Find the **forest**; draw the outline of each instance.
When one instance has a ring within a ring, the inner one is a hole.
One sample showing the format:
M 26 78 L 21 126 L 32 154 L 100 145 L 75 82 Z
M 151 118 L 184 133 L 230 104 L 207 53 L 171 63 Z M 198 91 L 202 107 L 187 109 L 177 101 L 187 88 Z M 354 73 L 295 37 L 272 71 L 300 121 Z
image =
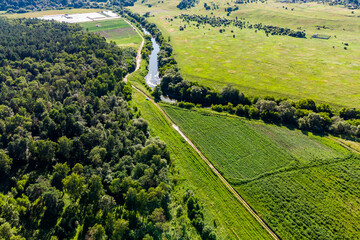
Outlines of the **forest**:
M 89 7 L 96 8 L 102 6 L 102 4 L 107 4 L 110 6 L 133 6 L 136 0 L 112 0 L 108 1 L 104 0 L 74 0 L 70 1 L 66 0 L 2 0 L 0 3 L 0 11 L 8 11 L 9 13 L 13 12 L 18 13 L 23 13 L 29 11 L 41 11 L 55 8 L 59 9 L 64 8 L 91 8 Z
M 217 239 L 211 227 L 205 226 L 201 205 L 191 191 L 181 202 L 171 203 L 171 185 L 169 174 L 171 160 L 165 143 L 159 139 L 149 136 L 148 123 L 141 118 L 138 110 L 129 106 L 127 101 L 131 99 L 131 87 L 122 81 L 124 75 L 135 69 L 135 50 L 131 48 L 121 49 L 98 35 L 81 31 L 81 26 L 33 19 L 12 20 L 0 19 L 0 179 L 0 239 L 156 239 L 184 237 L 190 239 L 186 224 L 174 223 L 174 218 L 189 222 L 203 239 Z M 181 231 L 173 231 L 173 225 L 183 226 Z M 174 207 L 178 209 L 175 218 L 172 212 Z

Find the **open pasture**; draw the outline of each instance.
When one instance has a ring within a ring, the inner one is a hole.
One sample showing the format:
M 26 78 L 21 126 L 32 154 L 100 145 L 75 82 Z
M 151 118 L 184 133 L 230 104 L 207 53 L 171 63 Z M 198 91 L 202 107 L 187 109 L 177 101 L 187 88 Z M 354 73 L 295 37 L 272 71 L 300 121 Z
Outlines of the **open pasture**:
M 271 0 L 265 3 L 238 4 L 239 9 L 227 16 L 224 8 L 236 4 L 229 1 L 218 1 L 219 9 L 206 11 L 203 6 L 205 2 L 209 4 L 212 1 L 201 1 L 195 7 L 188 10 L 182 10 L 176 9 L 177 1 L 169 1 L 164 4 L 146 0 L 143 4 L 138 3 L 131 10 L 142 13 L 150 12 L 150 21 L 156 23 L 166 37 L 170 36 L 172 46 L 183 76 L 187 80 L 220 89 L 229 83 L 233 84 L 246 94 L 254 96 L 263 96 L 270 95 L 288 97 L 294 99 L 311 98 L 319 102 L 326 102 L 336 106 L 357 106 L 360 102 L 360 83 L 358 79 L 360 71 L 360 11 L 314 3 L 298 4 L 280 3 Z M 247 28 L 242 30 L 233 26 L 213 28 L 209 25 L 196 26 L 196 22 L 184 22 L 180 19 L 174 17 L 182 13 L 226 17 L 231 19 L 242 18 L 252 24 L 261 23 L 265 25 L 270 25 L 305 31 L 307 38 L 303 39 L 287 36 L 267 35 L 262 31 Z M 329 40 L 310 38 L 316 34 L 331 35 Z M 220 33 L 220 28 L 226 29 L 224 33 Z M 180 32 L 180 27 L 185 25 L 185 29 Z M 150 9 L 145 4 L 153 4 Z
M 80 24 L 85 31 L 93 32 L 101 35 L 105 37 L 108 41 L 113 41 L 120 46 L 129 46 L 137 48 L 140 44 L 142 40 L 141 38 L 131 26 L 122 19 L 115 19 L 111 20 L 106 20 L 86 22 Z
M 329 137 L 316 136 L 298 131 L 254 121 L 221 115 L 202 110 L 187 110 L 163 104 L 164 109 L 183 131 L 229 181 L 232 185 L 249 204 L 282 239 L 359 239 L 360 211 L 358 207 L 360 202 L 360 159 Z M 235 177 L 249 178 L 238 182 Z

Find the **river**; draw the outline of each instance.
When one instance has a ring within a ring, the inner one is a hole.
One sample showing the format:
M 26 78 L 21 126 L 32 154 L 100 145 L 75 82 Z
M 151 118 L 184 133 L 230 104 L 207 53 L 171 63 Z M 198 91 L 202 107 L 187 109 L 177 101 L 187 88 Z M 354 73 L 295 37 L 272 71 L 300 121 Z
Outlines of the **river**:
M 152 89 L 156 88 L 154 87 L 160 84 L 161 80 L 159 76 L 158 65 L 158 54 L 160 51 L 160 47 L 158 43 L 156 41 L 154 37 L 151 37 L 151 40 L 153 49 L 149 57 L 148 73 L 145 77 L 145 81 L 148 86 Z M 170 99 L 167 97 L 161 96 L 161 100 L 167 102 L 174 103 L 177 101 L 175 100 Z M 143 28 L 144 33 L 147 35 L 151 35 L 147 30 Z

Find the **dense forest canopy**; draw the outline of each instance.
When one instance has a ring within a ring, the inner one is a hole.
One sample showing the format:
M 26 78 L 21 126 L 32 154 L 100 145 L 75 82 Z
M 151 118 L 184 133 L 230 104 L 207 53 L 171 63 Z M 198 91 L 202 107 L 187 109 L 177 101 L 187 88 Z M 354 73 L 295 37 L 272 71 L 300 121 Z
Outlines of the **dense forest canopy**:
M 109 6 L 132 6 L 136 0 L 109 0 L 111 1 L 103 0 L 2 0 L 0 3 L 0 11 L 6 11 L 25 12 L 28 10 L 41 10 L 57 8 L 71 7 L 78 8 L 97 7 L 102 4 L 109 4 Z
M 0 184 L 0 239 L 71 239 L 75 237 L 81 239 L 156 239 L 177 237 L 181 236 L 190 239 L 184 226 L 181 232 L 172 232 L 169 227 L 171 218 L 169 169 L 170 159 L 165 143 L 149 136 L 147 122 L 140 118 L 137 110 L 129 107 L 127 102 L 131 97 L 131 87 L 122 82 L 123 76 L 135 68 L 135 49 L 121 49 L 98 35 L 82 32 L 80 26 L 34 19 L 0 20 Z M 193 220 L 200 224 L 196 231 L 207 239 L 216 239 L 215 235 L 210 228 L 204 226 L 202 208 L 191 192 L 182 201 L 183 208 L 189 211 L 180 211 L 179 216 L 188 221 Z

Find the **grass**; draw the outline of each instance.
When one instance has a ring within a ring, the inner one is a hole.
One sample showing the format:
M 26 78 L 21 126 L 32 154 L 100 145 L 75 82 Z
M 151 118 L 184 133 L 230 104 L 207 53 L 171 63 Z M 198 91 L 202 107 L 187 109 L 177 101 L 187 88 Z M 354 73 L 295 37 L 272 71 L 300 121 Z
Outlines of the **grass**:
M 142 39 L 131 26 L 122 19 L 115 19 L 111 20 L 96 21 L 80 23 L 84 30 L 91 32 L 97 33 L 103 36 L 109 41 L 114 41 L 117 45 L 122 46 L 129 46 L 137 48 L 140 46 Z
M 222 173 L 227 179 L 233 182 L 255 178 L 263 174 L 278 170 L 282 168 L 296 164 L 300 164 L 305 165 L 317 160 L 332 159 L 341 157 L 345 154 L 349 154 L 348 150 L 340 146 L 335 149 L 331 146 L 332 141 L 325 138 L 316 137 L 311 134 L 305 135 L 300 131 L 296 130 L 292 131 L 284 127 L 273 126 L 254 121 L 249 121 L 241 120 L 236 117 L 226 117 L 211 114 L 207 111 L 195 111 L 183 109 L 176 107 L 164 105 L 165 110 L 185 132 L 189 138 L 193 140 L 199 148 L 209 159 L 213 159 L 213 163 Z M 319 143 L 319 140 L 326 144 Z
M 163 108 L 183 131 L 227 179 L 231 182 L 233 186 L 250 205 L 282 239 L 358 239 L 360 235 L 360 211 L 358 207 L 360 202 L 360 160 L 348 150 L 328 137 L 315 136 L 311 134 L 274 125 L 267 125 L 258 121 L 252 121 L 213 113 L 207 110 L 187 110 L 172 106 L 163 104 Z
M 174 187 L 173 192 L 175 196 L 181 197 L 187 189 L 191 189 L 203 204 L 206 223 L 212 226 L 216 223 L 215 230 L 219 239 L 271 239 L 270 235 L 265 231 L 229 191 L 212 171 L 197 154 L 182 138 L 172 127 L 156 107 L 142 95 L 134 90 L 132 104 L 137 106 L 141 112 L 141 116 L 149 122 L 151 136 L 159 136 L 161 140 L 165 141 L 171 154 L 171 157 L 174 164 L 172 172 L 177 173 L 177 183 Z
M 219 33 L 219 29 L 212 28 L 208 25 L 204 28 L 198 29 L 191 24 L 183 23 L 180 19 L 166 20 L 181 13 L 209 15 L 213 12 L 215 16 L 226 16 L 224 9 L 227 1 L 217 1 L 221 9 L 214 11 L 205 11 L 202 0 L 195 8 L 184 11 L 176 9 L 176 1 L 167 1 L 163 4 L 152 1 L 145 1 L 143 5 L 137 2 L 131 10 L 142 13 L 149 11 L 152 16 L 148 20 L 157 24 L 166 37 L 170 36 L 176 59 L 180 66 L 182 75 L 188 80 L 196 82 L 219 89 L 230 83 L 240 88 L 244 93 L 255 96 L 260 95 L 286 96 L 295 99 L 308 97 L 320 102 L 326 102 L 338 106 L 357 106 L 360 102 L 359 94 L 360 84 L 357 78 L 360 72 L 360 24 L 360 10 L 355 10 L 353 15 L 350 10 L 336 6 L 328 6 L 315 3 L 297 4 L 278 3 L 270 0 L 269 3 L 258 3 L 239 5 L 239 10 L 231 14 L 230 18 L 241 17 L 252 23 L 261 23 L 290 28 L 296 30 L 299 26 L 306 31 L 308 39 L 299 39 L 286 36 L 267 36 L 262 32 L 256 32 L 252 29 L 241 30 L 232 26 L 226 28 L 225 33 Z M 328 40 L 310 38 L 317 33 L 333 36 Z M 179 31 L 179 27 L 186 24 L 187 28 L 183 31 Z M 345 42 L 349 43 L 348 50 L 344 50 Z M 144 5 L 149 3 L 153 5 L 150 9 Z M 327 29 L 317 28 L 325 25 Z M 288 7 L 286 11 L 282 6 Z M 294 7 L 294 11 L 289 10 Z

